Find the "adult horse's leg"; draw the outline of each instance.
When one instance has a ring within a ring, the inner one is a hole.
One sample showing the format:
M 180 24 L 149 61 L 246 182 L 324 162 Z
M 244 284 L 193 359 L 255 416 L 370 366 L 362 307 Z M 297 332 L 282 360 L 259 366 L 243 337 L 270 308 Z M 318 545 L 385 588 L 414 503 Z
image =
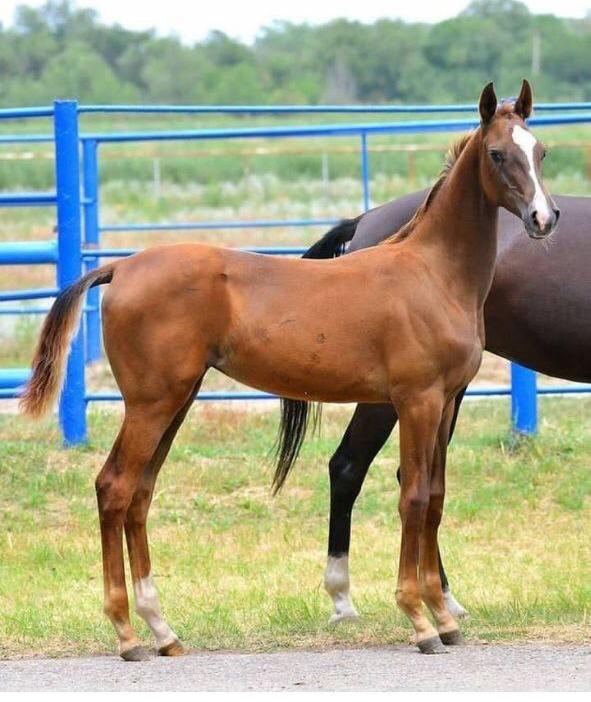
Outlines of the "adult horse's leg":
M 414 626 L 418 648 L 424 653 L 443 653 L 445 649 L 438 634 L 423 611 L 418 576 L 420 538 L 425 528 L 430 502 L 430 474 L 440 425 L 442 421 L 444 402 L 439 392 L 432 391 L 419 394 L 412 398 L 407 397 L 397 406 L 400 422 L 401 486 L 399 506 L 401 522 L 401 537 L 400 562 L 396 595 L 396 602 Z
M 433 615 L 441 641 L 445 644 L 459 644 L 462 640 L 457 623 L 449 611 L 444 596 L 440 574 L 440 562 L 437 535 L 443 511 L 445 492 L 445 474 L 446 456 L 451 424 L 454 416 L 455 402 L 451 401 L 445 408 L 439 429 L 431 468 L 429 504 L 419 547 L 419 580 L 422 599 Z
M 186 403 L 179 411 L 164 434 L 152 459 L 144 472 L 128 509 L 125 521 L 125 530 L 135 597 L 137 614 L 146 622 L 155 638 L 159 655 L 173 656 L 183 654 L 184 650 L 177 636 L 164 619 L 161 613 L 157 593 L 153 581 L 146 527 L 147 518 L 152 499 L 155 483 L 160 469 L 168 453 L 175 436 L 192 404 L 201 382 L 200 381 Z
M 334 604 L 335 612 L 330 619 L 330 623 L 359 617 L 350 599 L 348 559 L 350 542 L 351 518 L 353 507 L 371 463 L 388 438 L 398 418 L 392 404 L 382 405 L 358 405 L 340 444 L 329 463 L 330 485 L 331 493 L 327 566 L 325 574 L 325 586 Z

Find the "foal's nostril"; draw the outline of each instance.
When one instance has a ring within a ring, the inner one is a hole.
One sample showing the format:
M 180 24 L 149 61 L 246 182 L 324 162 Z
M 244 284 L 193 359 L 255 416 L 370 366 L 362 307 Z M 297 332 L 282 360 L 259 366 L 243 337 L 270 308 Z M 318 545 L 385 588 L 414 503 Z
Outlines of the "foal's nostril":
M 555 217 L 555 225 L 558 221 L 560 216 L 560 209 L 556 207 L 554 207 L 553 210 Z

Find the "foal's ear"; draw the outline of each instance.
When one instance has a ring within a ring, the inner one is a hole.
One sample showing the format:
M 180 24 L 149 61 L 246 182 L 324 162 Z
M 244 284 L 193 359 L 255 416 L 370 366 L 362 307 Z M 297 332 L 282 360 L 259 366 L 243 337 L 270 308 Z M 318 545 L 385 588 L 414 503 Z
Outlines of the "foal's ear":
M 497 98 L 494 89 L 493 81 L 486 85 L 481 94 L 479 104 L 479 112 L 483 126 L 486 126 L 491 121 L 495 114 L 497 107 Z
M 531 87 L 529 83 L 526 79 L 523 79 L 520 95 L 515 103 L 514 112 L 524 120 L 525 120 L 531 115 L 533 100 Z

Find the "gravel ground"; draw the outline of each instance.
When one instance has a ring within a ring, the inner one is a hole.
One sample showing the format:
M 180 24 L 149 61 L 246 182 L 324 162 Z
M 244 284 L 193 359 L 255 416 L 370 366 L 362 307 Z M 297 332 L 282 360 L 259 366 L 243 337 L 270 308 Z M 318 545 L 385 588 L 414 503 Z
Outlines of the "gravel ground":
M 126 663 L 114 656 L 79 658 L 13 660 L 0 662 L 0 691 L 32 691 L 43 690 L 66 691 L 139 691 L 354 690 L 464 691 L 487 690 L 503 691 L 520 690 L 591 691 L 591 645 L 537 644 L 498 645 L 469 645 L 451 650 L 449 655 L 422 656 L 412 647 L 404 646 L 381 649 L 360 649 L 263 653 L 193 653 L 180 658 L 167 659 L 155 657 L 145 663 Z

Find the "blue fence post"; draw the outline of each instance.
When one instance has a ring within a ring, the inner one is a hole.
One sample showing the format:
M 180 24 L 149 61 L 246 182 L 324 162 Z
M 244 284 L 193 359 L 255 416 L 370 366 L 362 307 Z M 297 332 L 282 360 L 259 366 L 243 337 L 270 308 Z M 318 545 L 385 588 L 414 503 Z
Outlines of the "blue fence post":
M 537 431 L 537 386 L 536 373 L 532 370 L 519 365 L 515 363 L 511 363 L 511 388 L 512 410 L 512 424 L 514 431 L 526 435 L 534 435 Z
M 57 267 L 58 289 L 63 290 L 79 278 L 82 271 L 81 248 L 80 173 L 78 127 L 78 107 L 76 101 L 54 101 L 55 164 L 56 176 L 58 241 L 59 260 Z M 82 325 L 73 340 L 67 366 L 64 389 L 60 399 L 59 415 L 65 446 L 86 442 L 86 418 L 83 325 Z
M 369 163 L 367 143 L 367 134 L 362 131 L 361 138 L 361 167 L 363 191 L 363 202 L 364 210 L 368 212 L 370 204 L 369 183 Z
M 98 248 L 99 240 L 99 225 L 98 216 L 99 206 L 98 197 L 99 189 L 97 147 L 96 139 L 83 139 L 83 183 L 84 205 L 84 233 L 85 249 Z M 101 339 L 100 306 L 100 298 L 99 287 L 89 289 L 87 294 L 86 333 L 86 362 L 93 362 L 99 360 L 102 354 Z M 86 264 L 86 270 L 92 270 L 98 266 L 98 259 L 89 259 Z

